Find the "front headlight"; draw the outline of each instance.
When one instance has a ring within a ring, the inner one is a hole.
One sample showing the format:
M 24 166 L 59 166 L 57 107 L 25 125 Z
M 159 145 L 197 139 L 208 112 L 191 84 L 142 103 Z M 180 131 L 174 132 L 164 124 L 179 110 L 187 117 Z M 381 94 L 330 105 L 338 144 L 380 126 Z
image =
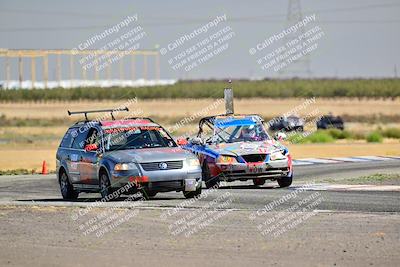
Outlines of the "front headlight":
M 185 161 L 187 167 L 199 167 L 200 165 L 199 160 L 196 158 L 187 158 Z
M 284 155 L 284 151 L 277 151 L 270 154 L 270 159 L 271 161 L 284 159 L 287 157 Z
M 230 156 L 226 156 L 222 155 L 218 157 L 216 163 L 225 164 L 229 164 L 238 163 L 235 157 Z
M 133 163 L 119 163 L 115 165 L 114 168 L 115 171 L 120 171 L 133 170 L 137 169 L 136 165 Z

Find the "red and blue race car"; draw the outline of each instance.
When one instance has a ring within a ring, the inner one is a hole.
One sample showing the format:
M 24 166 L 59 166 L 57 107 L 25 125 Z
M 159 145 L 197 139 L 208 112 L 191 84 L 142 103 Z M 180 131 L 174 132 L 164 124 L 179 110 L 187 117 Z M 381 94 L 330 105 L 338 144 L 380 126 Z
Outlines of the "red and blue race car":
M 255 186 L 262 186 L 266 180 L 276 180 L 280 187 L 287 187 L 291 185 L 293 176 L 293 169 L 291 156 L 288 149 L 279 142 L 279 138 L 271 138 L 264 126 L 264 120 L 258 115 L 219 115 L 202 118 L 199 123 L 199 130 L 196 138 L 189 139 L 187 144 L 183 145 L 183 148 L 193 152 L 197 155 L 202 166 L 203 180 L 208 188 L 219 185 L 220 180 L 229 182 L 238 180 L 243 181 L 252 180 Z

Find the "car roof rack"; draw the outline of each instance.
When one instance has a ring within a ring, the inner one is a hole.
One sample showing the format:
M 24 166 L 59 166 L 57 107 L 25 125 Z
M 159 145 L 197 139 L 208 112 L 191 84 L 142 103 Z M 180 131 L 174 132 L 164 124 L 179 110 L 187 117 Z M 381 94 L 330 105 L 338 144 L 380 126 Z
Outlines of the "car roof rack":
M 115 120 L 115 118 L 113 114 L 113 112 L 125 111 L 129 111 L 128 107 L 123 107 L 125 108 L 109 109 L 96 110 L 78 111 L 67 111 L 69 116 L 79 114 L 84 114 L 86 123 L 88 120 L 89 122 L 87 115 L 89 113 L 107 113 L 109 112 L 111 116 L 112 120 Z

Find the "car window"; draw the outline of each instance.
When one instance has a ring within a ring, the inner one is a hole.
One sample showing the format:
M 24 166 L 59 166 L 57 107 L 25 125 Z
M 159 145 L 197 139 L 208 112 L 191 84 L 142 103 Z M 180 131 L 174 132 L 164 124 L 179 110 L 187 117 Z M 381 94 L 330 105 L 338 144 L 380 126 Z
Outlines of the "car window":
M 88 136 L 88 131 L 86 130 L 82 131 L 77 131 L 77 135 L 74 140 L 72 146 L 72 148 L 77 149 L 83 149 L 85 145 L 85 141 L 87 136 Z
M 99 145 L 100 143 L 100 136 L 98 134 L 98 130 L 95 128 L 91 128 L 88 133 L 87 137 L 85 141 L 85 146 L 91 144 L 95 144 Z
M 66 133 L 63 138 L 60 144 L 60 147 L 70 148 L 72 144 L 74 137 L 73 138 L 73 133 L 75 133 L 76 129 L 72 128 L 70 128 Z
M 211 140 L 211 139 L 213 136 L 214 130 L 209 127 L 210 126 L 204 125 L 202 128 L 201 138 L 203 138 L 205 140 Z

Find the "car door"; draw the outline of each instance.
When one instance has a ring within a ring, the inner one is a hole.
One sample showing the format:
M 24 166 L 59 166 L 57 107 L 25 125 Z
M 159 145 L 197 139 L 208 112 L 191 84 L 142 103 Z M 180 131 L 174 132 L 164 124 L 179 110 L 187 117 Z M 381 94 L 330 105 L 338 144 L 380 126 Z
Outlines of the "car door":
M 57 166 L 59 167 L 63 166 L 66 168 L 69 178 L 70 176 L 71 182 L 73 180 L 77 181 L 79 179 L 76 168 L 77 165 L 71 164 L 71 149 L 72 145 L 75 135 L 76 130 L 75 128 L 71 128 L 69 129 L 68 129 L 61 142 L 59 148 L 57 152 Z
M 89 129 L 86 139 L 85 138 L 84 148 L 81 154 L 80 160 L 79 164 L 80 178 L 81 183 L 88 184 L 97 185 L 99 184 L 97 175 L 98 171 L 98 158 L 97 149 L 93 150 L 87 149 L 91 146 L 95 145 L 100 149 L 100 142 L 99 129 L 94 127 Z
M 65 153 L 63 153 L 63 156 L 68 169 L 68 174 L 70 179 L 73 184 L 79 183 L 79 160 L 80 154 L 79 150 L 76 145 L 78 143 L 79 133 L 79 128 L 77 127 L 73 127 L 75 128 L 70 128 L 67 133 L 68 135 L 72 137 L 71 144 L 68 145 L 68 148 L 65 149 Z
M 82 183 L 81 174 L 81 167 L 80 167 L 83 156 L 85 141 L 88 134 L 87 130 L 83 128 L 77 128 L 73 134 L 75 137 L 70 150 L 69 157 L 70 164 L 69 165 L 69 171 L 71 175 L 72 184 L 73 183 Z

